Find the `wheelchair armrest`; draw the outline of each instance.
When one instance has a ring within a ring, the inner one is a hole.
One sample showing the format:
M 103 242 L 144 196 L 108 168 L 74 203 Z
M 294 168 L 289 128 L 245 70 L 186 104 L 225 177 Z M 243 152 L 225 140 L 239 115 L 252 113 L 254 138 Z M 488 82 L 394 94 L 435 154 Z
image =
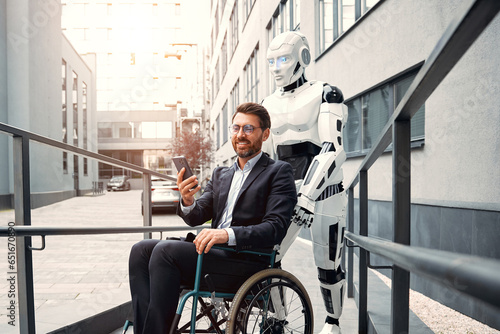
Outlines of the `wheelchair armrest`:
M 267 256 L 271 256 L 275 255 L 276 250 L 275 252 L 274 246 L 273 248 L 255 248 L 251 250 L 236 250 L 236 246 L 230 246 L 227 243 L 223 244 L 218 244 L 213 246 L 212 248 L 230 251 L 238 253 L 249 254 L 254 254 Z

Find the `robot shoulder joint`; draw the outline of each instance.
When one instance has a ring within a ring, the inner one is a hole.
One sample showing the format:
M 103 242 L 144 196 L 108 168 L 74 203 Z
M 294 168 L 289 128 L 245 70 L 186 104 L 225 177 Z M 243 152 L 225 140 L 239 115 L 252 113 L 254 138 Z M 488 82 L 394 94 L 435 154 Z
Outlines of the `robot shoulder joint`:
M 323 98 L 324 102 L 331 103 L 341 103 L 345 100 L 344 99 L 342 92 L 338 87 L 329 85 L 330 84 L 325 83 L 323 86 Z

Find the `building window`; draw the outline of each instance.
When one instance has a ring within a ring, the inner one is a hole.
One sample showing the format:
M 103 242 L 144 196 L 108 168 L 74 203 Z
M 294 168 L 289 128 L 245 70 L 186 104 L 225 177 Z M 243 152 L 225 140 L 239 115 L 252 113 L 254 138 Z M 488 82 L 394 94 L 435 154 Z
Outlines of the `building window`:
M 84 176 L 88 176 L 88 160 L 89 159 L 85 158 L 83 160 L 83 166 L 84 172 L 83 170 Z
M 245 23 L 247 21 L 252 9 L 254 4 L 255 4 L 256 0 L 243 0 L 243 17 Z
M 380 0 L 319 0 L 319 49 L 319 53 L 324 52 L 328 47 L 332 45 L 335 40 L 349 29 L 354 23 Z
M 225 144 L 228 140 L 229 123 L 228 122 L 228 113 L 227 100 L 222 108 L 221 114 L 222 112 L 222 144 Z
M 233 88 L 230 95 L 231 101 L 230 119 L 232 116 L 236 111 L 237 107 L 239 104 L 239 80 L 237 80 L 237 81 L 233 87 Z
M 221 49 L 221 68 L 222 74 L 221 72 L 222 79 L 223 81 L 227 71 L 228 64 L 227 57 L 227 33 L 224 37 Z
M 73 115 L 73 144 L 74 146 L 78 146 L 78 95 L 78 76 L 74 71 L 73 73 L 73 88 L 72 93 Z
M 215 37 L 216 39 L 219 33 L 219 11 L 218 6 L 215 11 L 215 15 L 214 18 L 215 22 L 214 23 L 215 33 Z
M 271 20 L 270 24 L 268 28 L 271 34 L 269 42 L 276 36 L 284 32 L 289 31 L 293 31 L 300 30 L 300 14 L 299 10 L 300 6 L 300 0 L 288 0 L 280 3 L 273 16 Z
M 220 75 L 219 58 L 217 61 L 217 62 L 214 69 L 214 99 L 217 95 L 220 87 Z
M 220 147 L 220 115 L 218 115 L 215 122 L 215 126 L 216 142 L 216 149 L 218 150 Z
M 63 58 L 61 67 L 62 85 L 62 141 L 67 144 L 67 68 L 65 60 Z M 68 156 L 67 152 L 63 152 L 63 173 L 66 174 L 68 173 Z
M 238 0 L 236 0 L 231 14 L 230 21 L 230 46 L 231 56 L 233 55 L 235 51 L 239 41 L 238 19 Z
M 87 85 L 85 82 L 82 82 L 82 123 L 83 127 L 82 128 L 82 133 L 83 147 L 86 151 L 88 147 L 88 116 L 87 105 L 88 107 L 87 98 L 88 98 Z
M 345 102 L 348 108 L 348 119 L 344 132 L 345 151 L 348 155 L 353 156 L 367 153 L 379 137 L 388 120 L 403 97 L 416 75 L 415 70 L 412 73 L 403 75 L 395 79 L 380 85 Z M 423 105 L 414 116 L 411 121 L 411 140 L 414 141 L 424 139 L 425 123 L 425 105 Z
M 258 72 L 258 61 L 257 63 L 258 55 L 258 45 L 252 53 L 244 69 L 245 83 L 245 101 L 250 102 L 254 102 L 259 103 L 258 96 L 258 86 L 260 82 Z
M 105 122 L 99 122 L 98 125 L 98 138 L 112 138 L 112 127 L 111 123 Z

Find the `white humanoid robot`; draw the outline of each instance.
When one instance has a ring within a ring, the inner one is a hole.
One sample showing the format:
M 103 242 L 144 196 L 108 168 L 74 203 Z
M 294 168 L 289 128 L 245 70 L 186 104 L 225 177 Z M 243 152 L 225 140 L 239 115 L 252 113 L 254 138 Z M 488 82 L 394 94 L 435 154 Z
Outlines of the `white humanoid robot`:
M 288 233 L 281 245 L 278 260 L 284 255 L 297 236 L 302 226 L 311 227 L 315 263 L 318 268 L 318 276 L 327 314 L 326 322 L 321 334 L 332 333 L 341 333 L 338 321 L 342 311 L 345 282 L 345 274 L 340 265 L 343 251 L 347 197 L 342 185 L 343 175 L 341 167 L 347 157 L 343 148 L 343 129 L 347 119 L 347 108 L 343 103 L 343 95 L 339 89 L 324 82 L 306 80 L 304 73 L 311 60 L 309 46 L 305 36 L 297 32 L 285 32 L 275 37 L 269 46 L 267 56 L 270 71 L 274 77 L 277 87 L 276 91 L 262 102 L 271 115 L 272 129 L 271 145 L 263 148 L 269 152 L 273 151 L 280 160 L 288 161 L 293 167 L 297 187 L 298 201 Z

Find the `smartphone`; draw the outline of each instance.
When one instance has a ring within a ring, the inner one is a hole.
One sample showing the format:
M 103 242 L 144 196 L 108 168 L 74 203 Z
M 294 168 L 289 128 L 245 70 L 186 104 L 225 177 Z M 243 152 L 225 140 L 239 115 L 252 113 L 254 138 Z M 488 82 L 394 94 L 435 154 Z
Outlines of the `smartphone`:
M 178 172 L 179 172 L 184 166 L 185 170 L 183 177 L 183 181 L 184 180 L 192 176 L 193 174 L 192 170 L 191 169 L 188 164 L 187 159 L 183 156 L 178 156 L 172 158 Z

